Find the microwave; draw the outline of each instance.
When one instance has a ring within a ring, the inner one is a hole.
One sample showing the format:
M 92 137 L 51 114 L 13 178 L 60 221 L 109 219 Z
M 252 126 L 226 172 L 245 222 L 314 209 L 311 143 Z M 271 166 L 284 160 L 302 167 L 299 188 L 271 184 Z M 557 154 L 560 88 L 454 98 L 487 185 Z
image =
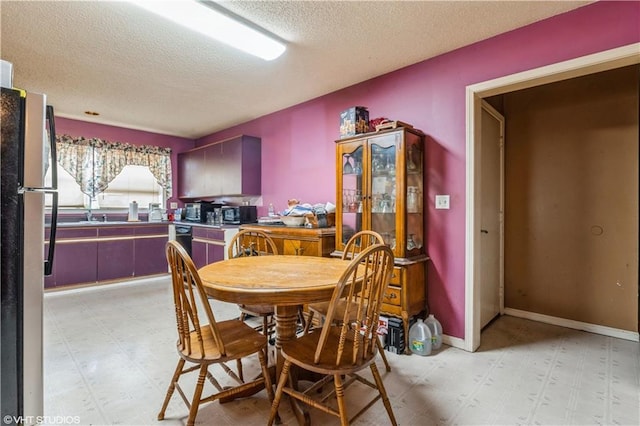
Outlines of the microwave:
M 238 224 L 253 223 L 257 222 L 257 210 L 256 206 L 222 206 L 222 219 L 224 224 Z
M 199 202 L 197 203 L 186 203 L 184 209 L 184 221 L 197 222 L 204 223 L 207 219 L 207 212 L 213 212 L 215 208 L 220 208 L 222 205 L 208 202 Z

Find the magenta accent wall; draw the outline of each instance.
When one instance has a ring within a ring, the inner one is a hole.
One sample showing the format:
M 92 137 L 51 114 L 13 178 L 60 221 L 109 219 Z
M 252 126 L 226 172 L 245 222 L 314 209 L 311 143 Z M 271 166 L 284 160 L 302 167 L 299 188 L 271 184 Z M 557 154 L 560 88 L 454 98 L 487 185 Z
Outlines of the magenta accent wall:
M 431 258 L 428 268 L 428 297 L 430 310 L 442 323 L 445 334 L 464 339 L 465 295 L 465 146 L 465 87 L 471 84 L 626 45 L 640 41 L 640 2 L 606 2 L 602 1 L 492 38 L 408 67 L 403 69 L 216 133 L 195 141 L 198 146 L 240 134 L 256 136 L 262 138 L 262 193 L 265 206 L 272 202 L 277 209 L 284 209 L 287 199 L 294 197 L 306 202 L 335 202 L 335 147 L 333 141 L 338 138 L 339 112 L 352 105 L 363 105 L 369 108 L 370 118 L 385 116 L 412 124 L 427 134 L 426 162 L 427 166 L 425 205 L 429 206 L 427 217 L 427 251 Z M 436 211 L 433 207 L 434 194 L 451 194 L 451 209 Z M 267 207 L 261 207 L 258 214 L 265 214 Z
M 190 139 L 119 127 L 88 122 L 60 117 L 56 117 L 55 122 L 57 135 L 67 134 L 73 137 L 97 138 L 114 142 L 119 142 L 128 143 L 134 145 L 147 145 L 171 148 L 172 177 L 173 195 L 167 202 L 178 201 L 177 196 L 177 190 L 178 186 L 177 181 L 177 153 L 194 148 L 194 141 Z

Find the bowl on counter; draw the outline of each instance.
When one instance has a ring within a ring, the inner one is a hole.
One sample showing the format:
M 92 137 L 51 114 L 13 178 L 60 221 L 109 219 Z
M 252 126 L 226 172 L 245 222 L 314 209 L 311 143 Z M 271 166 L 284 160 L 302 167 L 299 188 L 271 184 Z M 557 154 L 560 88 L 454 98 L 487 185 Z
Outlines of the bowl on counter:
M 305 217 L 303 216 L 280 216 L 280 220 L 287 226 L 303 226 L 305 222 Z

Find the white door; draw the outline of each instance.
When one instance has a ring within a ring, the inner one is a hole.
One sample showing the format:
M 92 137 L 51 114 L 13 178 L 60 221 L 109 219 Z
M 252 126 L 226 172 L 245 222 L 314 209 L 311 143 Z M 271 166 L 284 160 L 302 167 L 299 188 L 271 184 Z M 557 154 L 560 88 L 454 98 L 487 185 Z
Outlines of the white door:
M 481 178 L 480 241 L 480 300 L 481 304 L 480 321 L 481 328 L 485 327 L 491 320 L 504 311 L 503 292 L 503 173 L 504 163 L 503 159 L 504 139 L 504 117 L 487 103 L 482 100 L 481 132 L 482 136 L 481 147 Z

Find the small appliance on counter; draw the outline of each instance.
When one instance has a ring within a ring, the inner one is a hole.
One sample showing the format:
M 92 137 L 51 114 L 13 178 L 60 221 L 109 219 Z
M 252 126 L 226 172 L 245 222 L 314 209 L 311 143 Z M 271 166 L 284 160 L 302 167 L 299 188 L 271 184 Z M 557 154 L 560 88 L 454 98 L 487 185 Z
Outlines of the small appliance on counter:
M 157 203 L 153 203 L 149 205 L 148 220 L 150 222 L 160 222 L 165 218 L 166 212 L 164 209 L 161 209 L 159 204 Z
M 190 203 L 186 203 L 184 210 L 184 218 L 186 221 L 195 222 L 205 223 L 207 219 L 207 213 L 215 211 L 213 210 L 221 207 L 223 205 L 209 202 L 201 201 L 202 202 Z
M 257 223 L 257 210 L 256 206 L 251 206 L 244 205 L 240 206 L 222 206 L 222 222 L 225 224 L 236 224 Z

